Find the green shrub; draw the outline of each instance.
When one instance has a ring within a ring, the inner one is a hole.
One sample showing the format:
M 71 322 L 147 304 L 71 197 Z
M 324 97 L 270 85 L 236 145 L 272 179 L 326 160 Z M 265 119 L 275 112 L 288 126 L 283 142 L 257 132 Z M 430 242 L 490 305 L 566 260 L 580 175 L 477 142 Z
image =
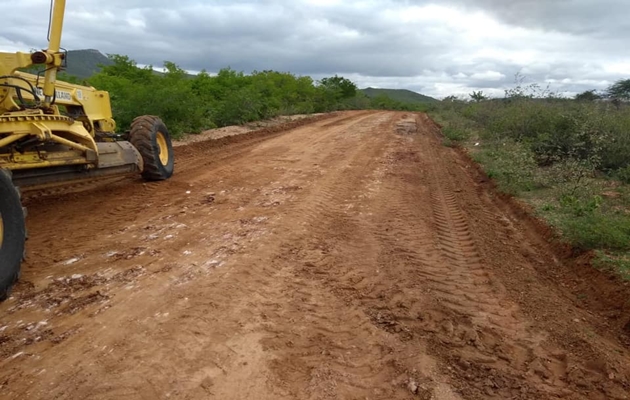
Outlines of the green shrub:
M 619 180 L 623 182 L 623 183 L 630 184 L 630 166 L 626 166 L 625 168 L 622 168 L 616 171 L 616 176 Z M 629 156 L 630 158 L 630 152 L 629 154 L 628 152 Z
M 560 198 L 560 203 L 565 210 L 568 210 L 569 214 L 576 217 L 581 217 L 592 214 L 598 209 L 599 209 L 602 203 L 602 198 L 599 196 L 594 196 L 586 201 L 572 195 L 565 195 Z
M 580 102 L 568 99 L 546 98 L 535 98 L 522 95 L 509 98 L 470 103 L 460 102 L 451 102 L 442 105 L 443 110 L 436 113 L 450 120 L 458 120 L 464 118 L 474 123 L 482 136 L 491 140 L 511 139 L 527 145 L 533 151 L 537 163 L 542 166 L 548 166 L 566 159 L 588 160 L 592 163 L 597 163 L 596 168 L 603 172 L 615 171 L 630 165 L 630 116 L 630 106 L 615 107 L 609 104 L 592 102 Z M 457 114 L 457 118 L 451 118 L 452 114 Z

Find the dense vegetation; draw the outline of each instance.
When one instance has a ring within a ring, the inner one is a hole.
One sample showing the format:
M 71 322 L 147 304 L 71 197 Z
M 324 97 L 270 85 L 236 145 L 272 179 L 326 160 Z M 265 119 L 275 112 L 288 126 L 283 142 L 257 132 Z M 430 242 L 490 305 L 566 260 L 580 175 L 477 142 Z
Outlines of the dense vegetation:
M 396 101 L 384 95 L 371 98 L 360 92 L 352 81 L 342 77 L 334 76 L 315 81 L 307 76 L 296 76 L 286 72 L 266 71 L 245 74 L 226 67 L 213 76 L 205 72 L 192 76 L 172 62 L 166 62 L 164 73 L 156 73 L 151 67 L 139 68 L 134 61 L 125 56 L 112 55 L 110 64 L 102 67 L 101 71 L 88 79 L 90 85 L 110 92 L 113 112 L 120 129 L 125 130 L 136 116 L 145 114 L 158 115 L 163 119 L 175 137 L 183 133 L 194 133 L 205 129 L 249 122 L 283 115 L 317 113 L 348 109 L 369 109 L 420 110 L 425 104 L 412 104 Z
M 529 201 L 540 215 L 556 227 L 563 237 L 577 249 L 595 250 L 597 255 L 596 264 L 613 266 L 630 278 L 630 170 L 630 107 L 620 95 L 621 82 L 614 84 L 605 94 L 597 94 L 593 91 L 582 93 L 574 99 L 562 99 L 534 85 L 517 87 L 507 91 L 504 99 L 488 99 L 480 92 L 472 92 L 470 102 L 449 98 L 440 105 L 433 114 L 443 126 L 446 145 L 459 143 L 467 147 L 473 157 L 497 183 L 500 189 Z

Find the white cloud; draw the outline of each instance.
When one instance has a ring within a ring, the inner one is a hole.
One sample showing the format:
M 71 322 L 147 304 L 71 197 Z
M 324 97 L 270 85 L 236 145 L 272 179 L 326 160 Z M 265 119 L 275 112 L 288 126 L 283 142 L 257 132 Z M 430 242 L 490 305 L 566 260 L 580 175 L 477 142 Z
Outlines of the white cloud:
M 479 80 L 494 81 L 499 81 L 505 79 L 506 76 L 502 73 L 495 71 L 484 71 L 486 72 L 475 73 L 471 75 L 472 80 L 473 79 Z
M 623 0 L 553 0 L 533 2 L 529 0 L 445 0 L 440 2 L 427 0 L 348 0 L 298 0 L 290 2 L 277 0 L 218 0 L 211 2 L 196 0 L 113 0 L 107 1 L 85 0 L 80 2 L 69 2 L 62 45 L 68 49 L 95 48 L 103 52 L 129 55 L 139 63 L 160 66 L 164 60 L 174 61 L 185 69 L 214 71 L 226 66 L 245 71 L 273 69 L 318 77 L 340 74 L 355 80 L 362 86 L 406 88 L 441 97 L 481 90 L 488 94 L 501 95 L 504 89 L 513 85 L 513 75 L 520 72 L 532 82 L 551 83 L 557 91 L 575 92 L 593 88 L 602 90 L 611 82 L 630 75 L 630 56 L 627 52 L 625 38 L 630 36 L 630 25 L 626 17 L 630 12 L 630 2 Z M 7 16 L 0 31 L 0 50 L 11 51 L 45 47 L 48 0 L 24 0 L 19 2 L 0 0 L 0 5 Z

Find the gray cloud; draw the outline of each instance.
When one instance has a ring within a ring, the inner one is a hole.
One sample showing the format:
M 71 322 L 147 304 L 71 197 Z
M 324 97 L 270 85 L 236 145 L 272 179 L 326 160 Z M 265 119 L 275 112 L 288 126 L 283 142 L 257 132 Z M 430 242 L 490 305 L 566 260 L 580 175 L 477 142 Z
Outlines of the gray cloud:
M 164 60 L 174 61 L 185 69 L 215 71 L 226 66 L 245 71 L 272 69 L 317 77 L 341 74 L 358 82 L 360 86 L 373 86 L 407 88 L 436 96 L 467 93 L 478 89 L 497 96 L 513 84 L 514 74 L 518 72 L 543 85 L 549 82 L 554 90 L 572 93 L 593 88 L 602 89 L 614 81 L 630 74 L 630 57 L 625 51 L 624 38 L 630 34 L 630 25 L 625 16 L 630 13 L 630 2 L 619 0 L 588 1 L 584 0 L 517 0 L 513 1 L 489 0 L 404 1 L 397 0 L 347 1 L 324 0 L 280 1 L 267 0 L 200 1 L 85 0 L 80 2 L 68 2 L 63 44 L 68 49 L 96 48 L 105 53 L 127 54 L 139 63 L 160 66 Z M 45 47 L 48 0 L 23 0 L 17 3 L 0 0 L 0 4 L 9 17 L 0 28 L 0 49 L 11 51 Z
M 511 25 L 557 31 L 602 38 L 622 38 L 630 29 L 630 21 L 627 17 L 630 7 L 627 0 L 527 0 L 446 0 L 451 3 L 464 6 L 471 10 L 482 10 L 502 20 Z

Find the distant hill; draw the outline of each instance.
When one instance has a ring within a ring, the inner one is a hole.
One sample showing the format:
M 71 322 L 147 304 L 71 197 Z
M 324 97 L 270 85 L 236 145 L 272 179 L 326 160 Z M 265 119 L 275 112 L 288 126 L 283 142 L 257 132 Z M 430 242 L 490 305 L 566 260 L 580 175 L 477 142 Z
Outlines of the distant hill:
M 424 103 L 437 102 L 440 100 L 424 95 L 420 94 L 416 92 L 404 89 L 385 89 L 373 88 L 369 87 L 371 88 L 361 89 L 361 90 L 365 95 L 371 98 L 376 97 L 380 95 L 385 95 L 394 100 L 407 103 Z
M 72 50 L 68 51 L 67 60 L 67 64 L 68 66 L 65 72 L 69 75 L 75 76 L 79 78 L 86 79 L 100 71 L 100 65 L 110 65 L 114 63 L 106 56 L 97 50 L 91 49 L 84 50 Z

